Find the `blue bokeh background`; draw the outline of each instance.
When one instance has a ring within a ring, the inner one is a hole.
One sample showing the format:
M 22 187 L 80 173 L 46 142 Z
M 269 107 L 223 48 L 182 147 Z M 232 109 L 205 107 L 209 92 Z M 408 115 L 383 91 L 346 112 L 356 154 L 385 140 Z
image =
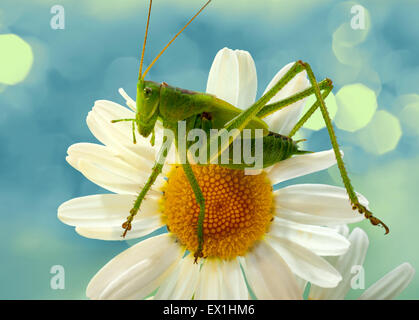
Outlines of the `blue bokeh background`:
M 104 192 L 65 163 L 66 150 L 73 142 L 96 142 L 84 121 L 95 100 L 108 99 L 124 104 L 116 89 L 123 87 L 134 98 L 147 5 L 145 0 L 104 1 L 92 0 L 53 1 L 45 0 L 2 0 L 0 4 L 0 34 L 17 34 L 33 48 L 34 62 L 26 79 L 15 85 L 0 85 L 0 299 L 85 299 L 85 289 L 90 278 L 111 258 L 129 246 L 125 241 L 105 242 L 83 238 L 56 218 L 57 207 L 63 202 L 75 197 Z M 367 286 L 401 263 L 408 261 L 418 270 L 419 221 L 417 200 L 419 173 L 418 133 L 411 130 L 412 121 L 419 123 L 419 119 L 403 119 L 405 103 L 419 103 L 419 32 L 419 1 L 363 1 L 309 0 L 257 1 L 245 0 L 219 1 L 215 0 L 167 51 L 149 73 L 148 78 L 192 90 L 205 91 L 208 72 L 215 54 L 223 47 L 247 50 L 253 55 L 258 72 L 258 97 L 276 72 L 286 63 L 300 59 L 310 62 L 318 78 L 330 77 L 335 83 L 335 93 L 343 86 L 354 83 L 363 83 L 377 94 L 378 110 L 386 110 L 400 120 L 402 136 L 392 150 L 383 154 L 375 154 L 362 147 L 357 134 L 338 129 L 337 133 L 355 188 L 369 199 L 371 209 L 391 226 L 391 234 L 384 237 L 382 230 L 371 226 L 366 222 L 358 224 L 370 235 L 370 247 L 365 264 Z M 149 63 L 173 35 L 201 5 L 201 1 L 183 0 L 179 1 L 157 0 L 154 4 L 145 64 Z M 340 25 L 351 20 L 350 7 L 358 2 L 369 11 L 370 21 L 369 32 L 364 41 L 354 47 L 359 54 L 359 60 L 342 63 L 332 48 L 333 34 Z M 305 132 L 310 150 L 324 150 L 330 147 L 326 129 Z M 341 185 L 334 169 L 298 179 L 292 182 L 311 182 Z M 65 30 L 55 30 L 50 27 L 51 7 L 57 3 L 65 7 Z M 52 290 L 50 286 L 52 265 L 63 265 L 66 273 L 65 290 Z M 419 280 L 417 276 L 399 298 L 416 299 L 419 295 Z M 354 290 L 349 294 L 353 299 L 361 293 Z

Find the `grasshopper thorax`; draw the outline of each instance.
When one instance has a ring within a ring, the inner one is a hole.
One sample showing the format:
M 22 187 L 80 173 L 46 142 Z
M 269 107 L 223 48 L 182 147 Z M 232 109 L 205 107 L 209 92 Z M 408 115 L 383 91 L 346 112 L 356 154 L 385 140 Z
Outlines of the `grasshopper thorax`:
M 137 106 L 136 121 L 138 131 L 142 136 L 147 137 L 153 130 L 159 114 L 160 92 L 160 84 L 152 81 L 144 81 L 143 79 L 139 79 L 137 86 L 137 90 L 136 105 Z

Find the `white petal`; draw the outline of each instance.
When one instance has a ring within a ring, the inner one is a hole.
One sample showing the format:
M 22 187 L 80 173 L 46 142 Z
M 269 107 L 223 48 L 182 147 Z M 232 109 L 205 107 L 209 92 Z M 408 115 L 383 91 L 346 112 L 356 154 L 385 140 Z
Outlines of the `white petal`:
M 182 252 L 180 246 L 167 234 L 163 234 L 143 241 L 129 248 L 114 258 L 103 267 L 93 278 L 87 287 L 86 294 L 90 299 L 143 299 L 161 284 L 164 279 L 170 274 L 182 256 Z
M 239 50 L 234 51 L 228 48 L 224 48 L 218 52 L 212 64 L 208 79 L 206 92 L 217 96 L 218 98 L 222 99 L 239 108 L 245 108 L 251 105 L 254 101 L 256 95 L 257 83 L 256 70 L 253 59 L 248 52 Z
M 58 218 L 65 223 L 74 226 L 90 227 L 113 226 L 121 225 L 121 218 L 126 216 L 132 207 L 133 203 L 137 196 L 117 194 L 101 194 L 75 198 L 61 204 L 58 210 Z M 138 218 L 143 217 L 151 217 L 158 216 L 159 208 L 159 198 L 154 196 L 147 196 L 143 201 L 141 209 L 141 213 L 138 214 Z
M 349 198 L 344 188 L 327 185 L 315 184 L 301 184 L 286 187 L 275 191 L 277 211 L 277 215 L 283 218 L 305 224 L 326 225 L 334 225 L 357 222 L 365 217 L 352 209 Z M 363 205 L 367 206 L 368 202 L 362 195 L 358 194 L 359 200 Z
M 237 57 L 233 50 L 226 48 L 222 48 L 216 55 L 213 62 L 208 76 L 206 92 L 215 95 L 219 98 L 224 100 L 234 105 L 238 102 L 239 80 L 239 69 Z
M 135 113 L 125 107 L 124 107 L 117 103 L 107 100 L 96 100 L 94 106 L 92 110 L 93 110 L 97 112 L 105 119 L 109 121 L 118 119 L 123 118 L 133 118 L 135 117 Z
M 218 300 L 222 298 L 222 273 L 219 264 L 221 262 L 214 259 L 206 259 L 201 269 L 198 282 L 197 289 L 195 293 L 195 299 L 200 300 Z
M 120 93 L 120 94 L 126 101 L 127 106 L 133 111 L 136 112 L 137 110 L 136 105 L 136 101 L 135 101 L 127 94 L 123 88 L 119 88 L 118 92 Z
M 270 236 L 267 240 L 270 245 L 278 252 L 293 272 L 298 276 L 316 285 L 323 287 L 335 287 L 342 279 L 341 275 L 324 259 L 318 256 L 312 252 L 297 244 L 288 240 L 282 239 L 278 239 Z
M 229 261 L 221 261 L 220 265 L 222 276 L 222 282 L 221 299 L 226 300 L 244 300 L 248 299 L 248 292 L 244 277 L 239 263 L 237 259 Z
M 350 289 L 351 280 L 354 275 L 351 271 L 354 266 L 362 266 L 365 258 L 369 243 L 368 238 L 365 232 L 359 228 L 355 228 L 350 235 L 349 238 L 351 245 L 347 253 L 339 257 L 334 265 L 337 270 L 339 271 L 342 276 L 342 281 L 336 288 L 330 289 L 319 288 L 319 287 L 312 285 L 310 291 L 309 298 L 315 300 L 327 300 L 332 299 L 339 300 L 343 300 Z
M 346 238 L 348 238 L 349 234 L 349 227 L 345 224 L 341 225 L 339 225 L 331 227 L 333 228 L 340 234 L 344 236 Z
M 125 121 L 116 123 L 112 123 L 111 120 L 126 119 L 131 119 L 135 118 L 135 113 L 120 105 L 111 101 L 103 100 L 97 100 L 95 103 L 91 111 L 92 114 L 99 123 L 114 136 L 118 137 L 118 143 L 127 146 L 131 150 L 135 151 L 147 150 L 155 150 L 155 147 L 151 146 L 148 138 L 144 138 L 136 132 L 138 140 L 136 145 L 133 143 L 132 126 L 132 121 Z M 141 152 L 137 152 L 138 155 L 142 156 Z M 150 161 L 152 158 L 150 155 Z
M 102 194 L 72 199 L 62 204 L 58 209 L 58 218 L 63 222 L 69 225 L 76 227 L 76 231 L 83 236 L 103 240 L 126 240 L 140 237 L 148 234 L 163 226 L 160 216 L 158 215 L 159 209 L 159 197 L 151 196 L 147 196 L 142 203 L 141 210 L 132 222 L 132 228 L 127 234 L 125 238 L 120 237 L 123 233 L 122 224 L 128 215 L 136 196 L 113 194 Z
M 139 161 L 133 164 L 122 157 L 112 149 L 101 145 L 89 143 L 78 143 L 69 147 L 67 160 L 74 168 L 78 170 L 89 179 L 92 174 L 84 170 L 94 168 L 95 171 L 103 172 L 103 176 L 99 177 L 99 181 L 101 181 L 101 186 L 109 190 L 114 191 L 113 189 L 109 189 L 106 187 L 107 183 L 105 178 L 109 176 L 113 179 L 119 179 L 121 184 L 125 184 L 130 182 L 139 186 L 143 186 L 152 172 L 152 167 L 150 162 L 144 161 Z M 164 177 L 161 174 L 156 180 L 151 189 L 158 190 L 165 182 Z M 133 187 L 138 189 L 133 191 L 137 194 L 142 187 Z M 93 182 L 98 184 L 96 180 L 92 180 Z M 84 166 L 80 165 L 84 162 Z
M 136 133 L 137 143 L 133 144 L 132 129 L 132 123 L 126 122 L 111 123 L 111 120 L 124 118 L 124 116 L 132 119 L 136 115 L 124 107 L 109 101 L 102 100 L 96 102 L 93 108 L 89 113 L 86 120 L 90 130 L 100 142 L 104 144 L 115 153 L 115 156 L 135 167 L 139 165 L 143 167 L 148 167 L 150 171 L 155 164 L 164 136 L 164 132 L 159 122 L 156 122 L 155 129 L 155 143 L 153 147 L 150 142 L 151 137 L 145 138 Z M 175 159 L 175 148 L 172 147 L 166 159 L 171 160 Z M 167 172 L 167 164 L 163 168 L 163 173 Z
M 408 263 L 403 263 L 376 282 L 366 290 L 364 292 L 358 299 L 365 300 L 390 300 L 395 298 L 409 285 L 412 280 L 414 276 L 415 272 L 414 268 Z
M 195 299 L 204 300 L 214 299 L 229 300 L 239 300 L 248 299 L 248 291 L 240 265 L 237 259 L 229 261 L 223 261 L 215 259 L 207 259 L 203 264 L 199 277 L 199 283 L 195 295 Z
M 154 299 L 159 300 L 191 300 L 193 296 L 198 281 L 199 271 L 200 265 L 194 263 L 194 259 L 192 255 L 188 255 L 179 262 L 179 264 L 173 272 L 167 278 L 162 284 L 159 289 L 154 298 Z
M 331 256 L 340 255 L 346 252 L 350 246 L 350 242 L 343 236 L 338 233 L 338 231 L 331 228 L 301 224 L 290 221 L 280 218 L 275 218 L 271 226 L 269 233 L 272 236 L 281 239 L 285 239 L 293 242 L 321 256 Z
M 145 222 L 143 219 L 136 221 L 132 223 L 132 230 L 128 231 L 124 238 L 122 236 L 124 231 L 122 227 L 122 222 L 119 227 L 106 227 L 96 228 L 76 227 L 75 230 L 78 234 L 86 238 L 102 240 L 129 240 L 134 239 L 145 236 L 162 227 L 161 219 L 158 217 L 154 217 L 152 218 L 148 218 Z
M 239 65 L 239 91 L 237 104 L 235 106 L 239 108 L 244 109 L 250 106 L 254 103 L 256 97 L 257 87 L 257 78 L 256 67 L 254 61 L 249 52 L 241 50 L 235 50 L 236 55 L 238 59 Z
M 287 135 L 298 121 L 300 119 L 305 103 L 305 98 L 289 106 L 266 117 L 264 120 L 269 126 L 270 130 L 282 134 Z M 283 88 L 268 102 L 273 103 L 286 98 L 306 89 L 310 86 L 306 72 L 304 71 L 297 75 Z M 284 67 L 276 74 L 267 87 L 264 94 L 276 84 L 294 64 L 294 61 Z
M 83 159 L 83 160 L 87 161 L 96 166 L 102 167 L 104 169 L 115 173 L 125 178 L 139 181 L 144 184 L 146 180 L 151 173 L 151 166 L 144 162 L 137 162 L 134 166 L 119 157 L 117 153 L 106 147 L 101 145 L 89 143 L 78 143 L 69 147 L 67 152 L 73 164 L 78 165 L 79 160 Z M 81 169 L 76 166 L 77 171 Z
M 126 122 L 111 123 L 111 120 L 126 118 L 132 118 L 136 115 L 127 109 L 117 104 L 110 101 L 100 100 L 102 101 L 96 101 L 92 111 L 90 111 L 86 119 L 88 127 L 98 140 L 104 144 L 114 149 L 124 160 L 133 164 L 140 162 L 149 162 L 150 167 L 155 160 L 158 151 L 157 144 L 154 147 L 150 145 L 149 138 L 146 139 L 137 134 L 137 143 L 133 144 L 132 127 L 132 123 Z
M 96 165 L 90 162 L 83 159 L 80 159 L 77 164 L 79 169 L 83 174 L 86 178 L 90 180 L 96 184 L 110 191 L 117 193 L 125 194 L 129 194 L 133 195 L 138 194 L 144 185 L 144 179 L 141 179 L 141 181 L 136 180 L 132 178 L 125 177 L 115 172 L 109 171 L 102 167 Z M 148 194 L 152 194 L 151 189 Z M 153 192 L 156 194 L 156 191 Z
M 280 256 L 268 245 L 262 240 L 251 252 L 246 255 L 243 266 L 247 280 L 254 293 L 258 299 L 279 299 L 283 300 L 290 299 L 302 299 L 301 290 L 297 283 L 293 274 L 288 266 Z
M 336 159 L 333 149 L 325 151 L 318 152 L 302 155 L 297 155 L 283 161 L 281 161 L 270 168 L 268 168 L 270 180 L 275 184 L 288 180 L 312 173 L 326 169 L 336 164 Z

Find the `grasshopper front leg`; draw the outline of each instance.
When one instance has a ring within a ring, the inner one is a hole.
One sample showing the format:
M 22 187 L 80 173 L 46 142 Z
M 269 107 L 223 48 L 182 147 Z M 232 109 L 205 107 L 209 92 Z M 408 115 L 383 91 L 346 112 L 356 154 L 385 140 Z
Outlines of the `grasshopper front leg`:
M 133 143 L 136 144 L 135 126 L 136 119 L 131 119 L 131 118 L 129 119 L 122 119 L 112 120 L 111 123 L 126 122 L 132 122 L 132 131 L 133 139 Z

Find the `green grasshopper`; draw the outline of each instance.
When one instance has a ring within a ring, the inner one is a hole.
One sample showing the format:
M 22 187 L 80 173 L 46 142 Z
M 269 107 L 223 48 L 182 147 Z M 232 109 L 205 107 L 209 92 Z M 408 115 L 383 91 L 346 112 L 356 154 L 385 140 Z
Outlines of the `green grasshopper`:
M 151 143 L 154 143 L 154 130 L 157 120 L 161 120 L 163 127 L 176 132 L 174 139 L 165 137 L 164 143 L 170 147 L 173 141 L 179 152 L 178 121 L 186 121 L 188 130 L 199 128 L 204 129 L 209 127 L 230 131 L 236 129 L 241 133 L 244 129 L 263 130 L 263 167 L 265 168 L 294 155 L 309 152 L 299 150 L 292 137 L 319 107 L 327 128 L 344 186 L 348 194 L 352 208 L 365 216 L 374 225 L 380 225 L 385 228 L 385 233 L 389 233 L 389 228 L 360 203 L 348 176 L 342 158 L 332 124 L 324 100 L 333 89 L 332 81 L 328 78 L 318 83 L 309 64 L 298 60 L 281 79 L 267 92 L 258 100 L 244 111 L 210 94 L 195 92 L 173 87 L 165 83 L 159 83 L 144 80 L 146 74 L 166 49 L 177 37 L 201 12 L 212 1 L 209 0 L 168 43 L 142 74 L 142 68 L 150 18 L 152 0 L 150 0 L 145 34 L 141 58 L 136 100 L 137 111 L 135 118 L 113 120 L 112 122 L 128 121 L 132 122 L 133 140 L 135 144 L 135 126 L 141 136 L 146 137 L 152 134 Z M 287 136 L 269 132 L 263 118 L 296 102 L 313 94 L 317 100 L 302 117 Z M 200 209 L 197 225 L 198 248 L 194 255 L 196 260 L 203 256 L 202 252 L 204 241 L 203 225 L 205 214 L 205 199 L 187 158 L 182 165 L 186 176 L 191 186 Z M 161 172 L 169 149 L 163 150 L 163 145 L 158 158 L 150 175 L 134 204 L 127 219 L 122 225 L 124 231 L 123 238 L 131 228 L 131 223 L 138 212 L 145 196 Z M 293 78 L 302 71 L 306 71 L 311 87 L 280 101 L 273 103 L 267 103 Z M 229 148 L 236 137 L 228 138 L 226 143 L 222 144 L 215 154 L 209 154 L 209 160 L 219 157 L 221 153 Z M 248 166 L 244 163 L 234 164 L 228 163 L 219 165 L 235 169 L 244 169 Z M 220 135 L 211 139 L 218 139 Z

